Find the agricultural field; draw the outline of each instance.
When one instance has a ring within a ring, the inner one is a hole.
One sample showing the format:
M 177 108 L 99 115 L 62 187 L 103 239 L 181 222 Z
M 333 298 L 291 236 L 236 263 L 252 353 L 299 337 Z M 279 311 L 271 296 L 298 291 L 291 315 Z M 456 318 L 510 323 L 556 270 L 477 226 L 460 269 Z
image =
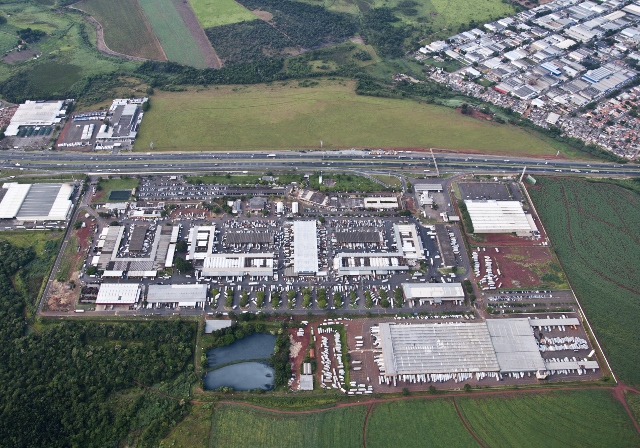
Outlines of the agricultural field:
M 628 393 L 625 398 L 630 409 L 636 420 L 636 421 L 640 422 L 640 394 L 636 394 Z
M 608 446 L 625 447 L 638 446 L 640 438 L 622 404 L 614 398 L 610 390 L 592 390 L 588 391 L 556 392 L 514 395 L 506 397 L 494 397 L 460 398 L 456 399 L 460 412 L 472 431 L 484 446 L 492 447 L 505 446 L 521 447 L 548 446 L 552 447 L 581 446 Z
M 189 0 L 192 8 L 202 27 L 207 28 L 247 21 L 257 20 L 258 17 L 238 3 L 233 0 Z
M 172 0 L 139 0 L 140 5 L 160 42 L 167 58 L 170 61 L 199 68 L 207 68 L 207 63 L 205 57 L 200 49 L 196 40 L 178 11 Z
M 244 407 L 229 405 L 220 405 L 215 409 L 213 418 L 211 446 L 238 447 L 290 447 L 294 446 L 317 447 L 362 447 L 362 430 L 367 407 L 361 406 L 352 408 L 334 409 L 316 413 L 292 415 L 285 415 L 255 410 Z
M 364 438 L 367 447 L 387 447 L 391 446 L 414 447 L 422 446 L 471 447 L 481 445 L 489 447 L 506 446 L 530 447 L 539 446 L 638 446 L 640 438 L 622 404 L 615 399 L 611 390 L 582 390 L 578 391 L 534 392 L 507 392 L 498 396 L 459 396 L 454 399 L 433 397 L 374 403 L 369 410 L 367 404 L 348 407 L 287 414 L 258 410 L 238 405 L 222 404 L 213 409 L 213 419 L 209 405 L 196 405 L 192 414 L 179 424 L 163 442 L 162 446 L 223 447 L 258 446 L 262 447 L 319 446 L 362 447 Z
M 540 178 L 535 187 L 528 187 L 530 194 L 565 272 L 612 366 L 613 371 L 624 382 L 640 385 L 640 340 L 637 335 L 640 318 L 640 241 L 637 231 L 640 226 L 640 194 L 617 185 L 572 178 Z
M 116 0 L 108 2 L 100 0 L 82 0 L 81 2 L 74 4 L 74 8 L 84 11 L 94 17 L 102 26 L 104 30 L 104 40 L 109 49 L 124 54 L 148 59 L 161 60 L 166 60 L 163 50 L 143 12 L 137 0 Z
M 444 148 L 452 150 L 468 150 L 483 153 L 518 155 L 555 155 L 556 151 L 554 147 L 517 127 L 486 122 L 464 116 L 449 108 L 410 101 L 355 95 L 353 81 L 321 80 L 312 87 L 301 87 L 303 82 L 284 82 L 271 85 L 236 86 L 221 86 L 183 92 L 157 92 L 153 98 L 154 106 L 146 113 L 135 146 L 138 151 L 147 151 L 152 140 L 156 150 L 165 151 L 180 150 L 262 150 L 308 148 L 318 148 L 322 140 L 324 148 L 333 149 L 359 147 L 392 148 Z
M 367 447 L 387 447 L 391 446 L 414 447 L 420 446 L 428 440 L 428 446 L 469 447 L 474 446 L 475 442 L 458 417 L 452 401 L 443 399 L 439 400 L 431 399 L 427 400 L 411 400 L 378 404 L 374 406 L 368 420 L 366 436 Z

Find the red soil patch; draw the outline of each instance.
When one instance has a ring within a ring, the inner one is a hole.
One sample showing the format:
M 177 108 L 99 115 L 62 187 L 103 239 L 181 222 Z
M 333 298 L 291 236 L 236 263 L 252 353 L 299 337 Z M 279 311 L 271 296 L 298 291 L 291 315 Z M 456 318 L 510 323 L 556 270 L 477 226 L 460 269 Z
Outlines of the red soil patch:
M 547 247 L 508 247 L 500 247 L 498 253 L 492 248 L 479 253 L 481 260 L 481 277 L 485 272 L 484 254 L 492 258 L 493 264 L 493 271 L 496 275 L 499 268 L 500 272 L 500 280 L 502 284 L 501 288 L 514 288 L 539 286 L 542 282 L 540 278 L 540 274 L 535 269 L 537 266 L 540 271 L 547 270 L 547 266 L 554 261 L 553 257 Z
M 297 390 L 299 383 L 299 376 L 302 372 L 302 363 L 305 356 L 307 347 L 309 346 L 310 336 L 310 326 L 300 326 L 305 329 L 304 336 L 301 337 L 297 336 L 298 328 L 290 328 L 289 331 L 290 339 L 292 342 L 292 346 L 295 344 L 301 344 L 299 352 L 295 358 L 290 358 L 290 362 L 292 363 L 292 375 L 296 375 L 296 380 L 291 384 L 292 389 Z

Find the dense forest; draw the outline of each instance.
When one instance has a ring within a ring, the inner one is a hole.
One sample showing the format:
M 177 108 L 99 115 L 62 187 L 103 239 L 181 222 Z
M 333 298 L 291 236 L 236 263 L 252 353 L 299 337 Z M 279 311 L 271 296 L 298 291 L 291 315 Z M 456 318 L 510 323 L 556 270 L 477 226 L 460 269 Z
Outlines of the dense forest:
M 206 33 L 219 55 L 227 65 L 243 62 L 255 61 L 267 57 L 281 58 L 290 55 L 285 50 L 286 48 L 309 49 L 329 44 L 342 42 L 353 36 L 357 30 L 357 19 L 350 14 L 331 12 L 322 7 L 291 0 L 242 0 L 241 3 L 250 10 L 261 10 L 269 13 L 273 16 L 269 23 L 257 20 L 207 29 Z
M 132 322 L 112 323 L 86 322 L 42 322 L 37 332 L 25 325 L 25 300 L 14 287 L 12 280 L 33 263 L 40 263 L 32 248 L 16 248 L 7 242 L 0 242 L 0 373 L 0 445 L 16 447 L 117 446 L 119 441 L 136 431 L 134 442 L 138 446 L 156 446 L 158 441 L 190 409 L 187 402 L 164 397 L 140 388 L 138 384 L 151 385 L 170 380 L 180 374 L 183 389 L 196 380 L 189 362 L 192 356 L 192 345 L 195 334 L 195 324 L 186 322 Z

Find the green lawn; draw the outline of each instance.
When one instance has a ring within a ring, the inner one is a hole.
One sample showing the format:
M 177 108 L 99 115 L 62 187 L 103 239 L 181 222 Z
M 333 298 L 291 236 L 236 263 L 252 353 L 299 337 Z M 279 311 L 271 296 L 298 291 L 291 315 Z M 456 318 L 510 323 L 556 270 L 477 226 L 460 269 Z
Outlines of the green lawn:
M 91 201 L 95 203 L 104 202 L 121 202 L 117 201 L 109 200 L 110 193 L 115 190 L 131 190 L 139 185 L 139 180 L 134 178 L 121 178 L 119 179 L 104 179 L 100 180 L 98 185 L 102 188 Z
M 207 28 L 247 21 L 256 20 L 257 16 L 252 13 L 243 6 L 233 0 L 189 0 L 193 10 L 200 23 L 203 28 Z
M 168 60 L 174 62 L 199 68 L 206 68 L 207 65 L 204 56 L 200 50 L 196 41 L 191 33 L 171 0 L 139 0 L 140 5 L 160 42 Z
M 466 430 L 457 415 L 451 400 L 410 400 L 409 401 L 393 402 L 376 405 L 367 421 L 366 447 L 379 448 L 394 446 L 401 447 L 418 447 L 422 446 L 437 447 L 472 447 L 477 445 L 472 437 Z
M 358 147 L 381 148 L 444 148 L 454 150 L 470 149 L 487 153 L 517 155 L 555 155 L 555 148 L 517 127 L 486 122 L 464 116 L 449 108 L 409 101 L 355 95 L 352 81 L 321 80 L 319 85 L 309 88 L 299 87 L 297 83 L 279 83 L 271 85 L 243 86 L 222 86 L 184 92 L 158 92 L 154 95 L 152 108 L 145 115 L 135 146 L 137 150 L 147 151 L 150 141 L 154 141 L 154 148 L 161 151 L 184 150 L 262 150 L 308 148 L 319 148 L 322 140 L 325 149 Z
M 125 54 L 149 59 L 166 60 L 162 49 L 158 41 L 137 0 L 114 0 L 110 1 L 96 0 L 83 0 L 73 6 L 90 14 L 103 26 L 105 42 L 111 50 Z
M 610 362 L 614 372 L 622 381 L 640 385 L 640 340 L 638 336 L 638 323 L 640 319 L 640 243 L 637 232 L 640 227 L 640 194 L 615 185 L 572 178 L 559 179 L 539 177 L 537 186 L 528 188 L 557 255 Z
M 592 390 L 590 391 L 554 392 L 535 394 L 524 394 L 516 397 L 466 398 L 457 399 L 460 411 L 474 433 L 487 447 L 565 447 L 569 446 L 616 447 L 631 447 L 640 445 L 640 438 L 622 404 L 614 399 L 610 390 Z
M 287 415 L 259 411 L 232 405 L 219 405 L 214 412 L 213 425 L 211 429 L 212 439 L 209 446 L 224 447 L 259 447 L 263 448 L 274 447 L 299 447 L 312 448 L 317 447 L 342 448 L 362 446 L 362 432 L 366 410 L 364 406 L 352 408 L 330 410 L 311 414 Z

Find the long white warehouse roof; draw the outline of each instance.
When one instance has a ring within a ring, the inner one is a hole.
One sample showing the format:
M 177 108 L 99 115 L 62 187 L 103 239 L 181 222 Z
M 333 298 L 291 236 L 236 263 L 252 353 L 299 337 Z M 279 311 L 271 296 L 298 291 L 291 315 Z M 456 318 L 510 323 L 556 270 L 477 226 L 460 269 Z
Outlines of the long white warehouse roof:
M 8 190 L 0 203 L 0 219 L 10 219 L 14 218 L 24 221 L 51 221 L 66 220 L 72 207 L 71 197 L 73 192 L 73 184 L 68 183 L 58 184 L 29 184 L 5 183 L 2 187 Z
M 464 291 L 460 283 L 403 283 L 402 286 L 403 291 L 407 299 L 437 298 L 444 299 L 457 299 L 464 298 Z
M 132 305 L 137 302 L 142 290 L 142 285 L 138 283 L 103 283 L 100 287 L 95 304 L 116 305 Z
M 15 218 L 21 206 L 31 187 L 31 184 L 5 183 L 3 188 L 8 190 L 0 203 L 0 219 L 11 219 Z
M 17 135 L 20 126 L 32 125 L 33 126 L 52 125 L 60 121 L 59 116 L 64 103 L 63 101 L 49 102 L 43 102 L 27 101 L 19 106 L 10 123 L 5 132 L 6 136 L 13 136 Z
M 499 233 L 530 232 L 533 230 L 529 222 L 519 201 L 503 201 L 489 200 L 485 201 L 468 200 L 464 201 L 473 224 L 474 233 Z
M 152 303 L 201 303 L 206 301 L 207 288 L 207 284 L 184 284 L 182 285 L 149 285 L 147 297 L 147 302 Z
M 318 269 L 318 255 L 317 242 L 316 221 L 295 221 L 293 225 L 294 237 L 294 273 L 317 273 Z

